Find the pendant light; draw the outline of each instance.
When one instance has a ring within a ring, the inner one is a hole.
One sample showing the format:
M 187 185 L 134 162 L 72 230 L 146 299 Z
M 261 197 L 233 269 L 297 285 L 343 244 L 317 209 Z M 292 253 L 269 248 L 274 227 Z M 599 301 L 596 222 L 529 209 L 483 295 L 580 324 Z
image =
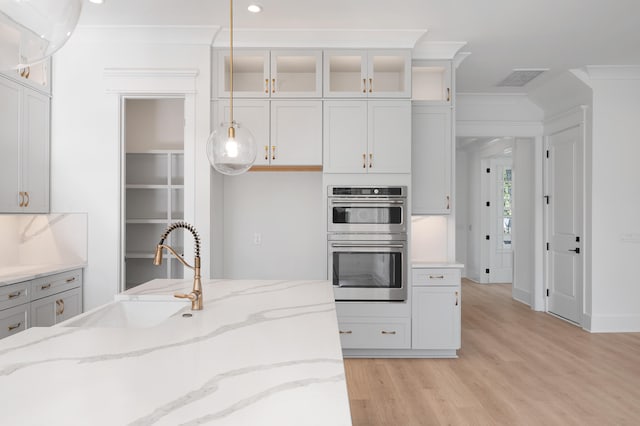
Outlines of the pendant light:
M 223 122 L 217 128 L 209 137 L 207 141 L 207 154 L 210 164 L 219 172 L 226 175 L 237 175 L 246 172 L 254 163 L 256 156 L 256 144 L 252 134 L 247 128 L 242 126 L 234 120 L 233 113 L 233 0 L 230 0 L 230 27 L 229 31 L 230 43 L 230 54 L 229 58 L 230 66 L 230 96 L 229 100 L 230 110 L 229 122 Z
M 0 0 L 0 70 L 21 69 L 39 62 L 50 56 L 64 45 L 76 27 L 82 8 L 83 0 Z

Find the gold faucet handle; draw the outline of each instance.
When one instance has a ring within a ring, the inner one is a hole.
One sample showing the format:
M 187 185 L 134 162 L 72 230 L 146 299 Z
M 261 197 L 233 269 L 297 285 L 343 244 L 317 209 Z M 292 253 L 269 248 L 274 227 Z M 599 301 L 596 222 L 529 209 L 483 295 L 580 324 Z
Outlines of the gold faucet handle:
M 190 292 L 192 293 L 186 294 L 178 293 L 174 294 L 174 297 L 184 299 L 188 299 L 192 301 L 192 302 L 198 300 L 199 296 L 199 295 L 194 292 Z

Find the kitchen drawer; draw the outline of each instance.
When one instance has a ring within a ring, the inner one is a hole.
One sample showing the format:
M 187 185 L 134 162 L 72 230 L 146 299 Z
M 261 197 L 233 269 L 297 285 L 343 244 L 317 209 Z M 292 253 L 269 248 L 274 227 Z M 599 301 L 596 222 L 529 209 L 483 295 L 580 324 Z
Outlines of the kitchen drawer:
M 339 325 L 341 344 L 344 349 L 401 349 L 410 348 L 410 339 L 411 335 L 409 318 L 368 318 L 348 317 L 350 318 L 340 318 Z
M 29 304 L 22 304 L 22 305 L 0 311 L 0 339 L 17 333 L 24 330 L 28 327 L 29 313 Z
M 78 269 L 62 273 L 55 274 L 40 278 L 31 281 L 31 300 L 37 300 L 48 296 L 75 288 L 80 287 L 82 283 L 82 269 Z
M 6 309 L 20 305 L 29 302 L 29 281 L 26 281 L 6 286 L 0 287 L 0 310 Z
M 460 270 L 457 268 L 412 268 L 412 286 L 456 286 L 460 285 Z

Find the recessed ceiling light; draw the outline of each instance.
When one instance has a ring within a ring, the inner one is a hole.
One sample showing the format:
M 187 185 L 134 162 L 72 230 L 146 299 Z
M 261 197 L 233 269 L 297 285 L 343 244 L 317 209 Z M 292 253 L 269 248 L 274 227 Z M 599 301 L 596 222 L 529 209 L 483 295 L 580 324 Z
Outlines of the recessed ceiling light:
M 260 13 L 263 9 L 262 5 L 258 4 L 250 4 L 247 9 L 249 12 L 256 13 Z
M 97 4 L 103 4 L 104 2 L 104 0 L 88 0 L 92 3 Z

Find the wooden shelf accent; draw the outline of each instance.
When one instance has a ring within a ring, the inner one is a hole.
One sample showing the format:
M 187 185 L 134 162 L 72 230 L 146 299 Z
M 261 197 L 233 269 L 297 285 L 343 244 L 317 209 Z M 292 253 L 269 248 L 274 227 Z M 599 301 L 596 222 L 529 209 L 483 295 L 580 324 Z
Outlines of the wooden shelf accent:
M 312 165 L 304 166 L 306 165 L 296 166 L 295 165 L 289 166 L 277 166 L 261 165 L 257 165 L 259 166 L 254 166 L 249 169 L 250 172 L 322 172 L 323 168 L 321 165 Z

